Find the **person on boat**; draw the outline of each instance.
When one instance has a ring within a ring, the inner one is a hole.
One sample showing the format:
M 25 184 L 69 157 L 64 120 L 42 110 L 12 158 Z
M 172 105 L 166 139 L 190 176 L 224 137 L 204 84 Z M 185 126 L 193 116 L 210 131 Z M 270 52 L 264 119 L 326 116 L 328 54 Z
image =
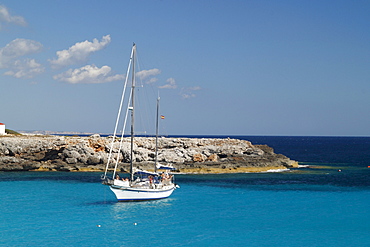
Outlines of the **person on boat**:
M 167 173 L 163 173 L 162 178 L 163 184 L 166 185 L 167 185 L 168 181 L 168 174 Z
M 118 180 L 120 180 L 120 178 L 118 174 L 116 176 L 117 181 Z
M 151 175 L 148 176 L 149 180 L 149 182 L 151 189 L 153 186 L 153 176 Z

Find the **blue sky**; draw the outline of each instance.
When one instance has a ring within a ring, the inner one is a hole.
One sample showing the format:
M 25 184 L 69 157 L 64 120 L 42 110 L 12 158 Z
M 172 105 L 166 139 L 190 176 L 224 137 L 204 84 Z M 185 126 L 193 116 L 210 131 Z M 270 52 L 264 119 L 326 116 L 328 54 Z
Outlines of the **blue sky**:
M 232 1 L 204 0 L 172 1 L 168 0 L 108 1 L 93 0 L 59 1 L 38 0 L 28 1 L 6 0 L 0 2 L 0 121 L 4 122 L 8 128 L 16 130 L 40 130 L 109 133 L 113 131 L 124 75 L 126 71 L 132 43 L 136 42 L 142 70 L 146 70 L 152 81 L 150 86 L 161 95 L 161 113 L 167 117 L 161 123 L 166 134 L 189 135 L 293 135 L 370 136 L 370 31 L 370 1 L 266 1 Z

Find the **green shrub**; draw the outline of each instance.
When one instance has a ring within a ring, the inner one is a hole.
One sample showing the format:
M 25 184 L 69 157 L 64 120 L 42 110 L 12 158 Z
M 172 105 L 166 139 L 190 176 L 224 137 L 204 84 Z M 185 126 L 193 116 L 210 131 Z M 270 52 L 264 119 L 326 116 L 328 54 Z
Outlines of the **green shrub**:
M 21 135 L 21 134 L 13 130 L 7 129 L 5 129 L 6 134 L 12 134 L 17 135 Z

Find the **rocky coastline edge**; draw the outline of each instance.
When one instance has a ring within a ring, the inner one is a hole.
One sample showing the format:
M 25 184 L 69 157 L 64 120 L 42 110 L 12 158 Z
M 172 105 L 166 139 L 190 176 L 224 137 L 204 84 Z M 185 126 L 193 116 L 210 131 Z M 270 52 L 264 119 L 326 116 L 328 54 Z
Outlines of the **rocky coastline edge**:
M 80 172 L 103 172 L 106 167 L 109 153 L 112 153 L 110 169 L 118 162 L 119 171 L 124 173 L 129 171 L 130 146 L 130 138 L 116 139 L 112 144 L 112 137 L 102 137 L 96 134 L 86 137 L 75 136 L 31 135 L 12 135 L 0 136 L 0 171 L 57 171 Z M 250 141 L 227 138 L 222 139 L 214 138 L 160 138 L 158 148 L 158 162 L 163 163 L 171 163 L 178 173 L 202 173 L 200 174 L 259 172 L 263 172 L 271 170 L 282 170 L 299 167 L 297 162 L 281 154 L 275 154 L 273 149 L 266 145 L 253 145 Z M 147 170 L 153 170 L 155 155 L 155 137 L 136 137 L 134 144 L 134 163 L 136 167 Z M 120 144 L 123 148 L 119 153 Z

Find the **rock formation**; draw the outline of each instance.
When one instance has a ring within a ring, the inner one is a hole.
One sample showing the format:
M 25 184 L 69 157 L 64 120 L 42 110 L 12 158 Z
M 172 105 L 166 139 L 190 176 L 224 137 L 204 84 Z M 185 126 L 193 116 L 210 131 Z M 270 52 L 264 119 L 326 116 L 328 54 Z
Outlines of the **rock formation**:
M 0 171 L 104 171 L 110 151 L 112 154 L 111 169 L 118 159 L 121 172 L 127 172 L 130 158 L 130 138 L 116 139 L 112 146 L 112 137 L 101 137 L 95 134 L 89 137 L 67 136 L 12 136 L 8 135 L 0 137 Z M 249 141 L 234 139 L 192 138 L 160 138 L 159 143 L 158 162 L 163 163 L 172 163 L 177 172 L 192 173 L 221 173 L 255 171 L 265 171 L 269 169 L 280 169 L 292 167 L 297 167 L 298 163 L 280 154 L 275 154 L 272 148 L 265 145 L 252 145 Z M 155 157 L 155 138 L 149 137 L 136 137 L 134 145 L 134 165 L 143 169 L 153 169 Z M 119 153 L 120 144 L 123 148 Z

